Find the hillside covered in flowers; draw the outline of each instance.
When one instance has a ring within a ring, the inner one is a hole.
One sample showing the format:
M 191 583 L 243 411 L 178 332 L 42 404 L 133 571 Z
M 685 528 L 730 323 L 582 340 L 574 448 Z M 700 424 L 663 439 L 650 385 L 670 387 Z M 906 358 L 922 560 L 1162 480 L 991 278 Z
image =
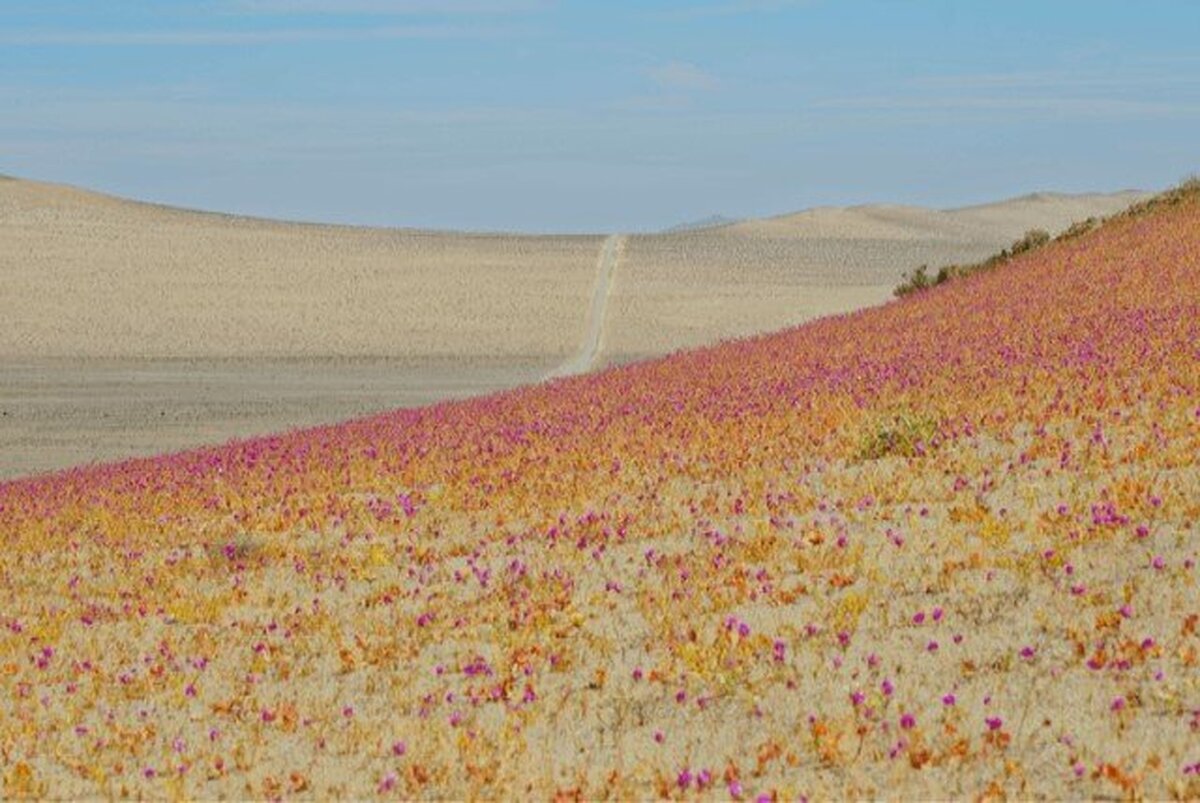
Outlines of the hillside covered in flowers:
M 1200 197 L 1185 195 L 957 281 L 873 309 L 766 336 L 495 395 L 169 456 L 80 469 L 0 485 L 0 760 L 4 796 L 303 797 L 717 797 L 743 800 L 841 796 L 1200 797 Z

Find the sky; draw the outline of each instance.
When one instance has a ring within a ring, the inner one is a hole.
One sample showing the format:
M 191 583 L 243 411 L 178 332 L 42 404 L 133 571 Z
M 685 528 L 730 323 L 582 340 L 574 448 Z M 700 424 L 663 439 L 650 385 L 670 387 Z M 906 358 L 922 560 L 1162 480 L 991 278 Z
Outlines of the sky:
M 1046 190 L 1073 192 L 1165 187 L 1200 169 L 1200 2 L 1158 0 L 958 0 L 703 0 L 699 2 L 496 0 L 0 0 L 0 173 L 82 186 L 144 200 L 267 217 L 374 225 L 541 232 L 648 231 L 713 215 L 740 217 L 778 214 L 818 205 L 905 203 L 947 207 Z

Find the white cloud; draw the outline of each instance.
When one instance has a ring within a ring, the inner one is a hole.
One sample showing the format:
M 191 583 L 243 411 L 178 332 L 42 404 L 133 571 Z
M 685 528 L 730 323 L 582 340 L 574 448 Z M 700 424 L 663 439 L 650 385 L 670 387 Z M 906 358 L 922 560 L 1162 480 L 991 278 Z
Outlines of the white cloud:
M 384 15 L 504 15 L 528 13 L 547 9 L 554 4 L 548 0 L 345 0 L 341 3 L 336 0 L 232 0 L 227 4 L 230 9 L 247 13 L 269 15 L 313 14 L 344 15 L 361 14 Z
M 749 14 L 770 13 L 811 5 L 815 0 L 733 0 L 729 2 L 695 5 L 691 7 L 672 10 L 653 15 L 661 18 L 681 20 L 715 17 L 737 16 Z
M 18 31 L 0 32 L 0 46 L 43 46 L 68 45 L 91 46 L 226 46 L 289 43 L 344 41 L 380 41 L 410 39 L 442 39 L 491 37 L 510 33 L 511 29 L 445 25 L 407 25 L 367 28 L 284 28 L 248 31 L 226 30 L 76 31 Z
M 662 90 L 672 92 L 708 91 L 716 88 L 718 84 L 717 79 L 696 65 L 691 63 L 679 61 L 673 61 L 666 64 L 650 69 L 647 74 L 654 83 Z
M 1042 116 L 1049 114 L 1067 114 L 1084 117 L 1124 117 L 1138 119 L 1148 116 L 1193 118 L 1200 110 L 1200 104 L 1114 98 L 1067 97 L 1006 97 L 984 96 L 926 97 L 870 96 L 862 97 L 829 99 L 812 103 L 812 109 L 878 112 L 987 112 L 1026 113 Z

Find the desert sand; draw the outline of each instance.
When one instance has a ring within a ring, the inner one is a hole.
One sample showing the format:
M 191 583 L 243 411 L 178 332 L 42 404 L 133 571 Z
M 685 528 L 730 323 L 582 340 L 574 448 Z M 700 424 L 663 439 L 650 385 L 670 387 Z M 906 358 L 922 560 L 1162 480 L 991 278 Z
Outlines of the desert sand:
M 695 231 L 627 237 L 477 234 L 288 223 L 177 209 L 25 180 L 0 180 L 0 418 L 0 479 L 167 451 L 476 394 L 786 326 L 884 301 L 905 269 L 985 257 L 1034 226 L 1056 231 L 1077 219 L 1114 212 L 1143 196 L 1133 193 L 1079 196 L 1041 195 L 950 211 L 880 206 L 825 209 Z
M 289 224 L 174 209 L 126 201 L 66 187 L 12 180 L 0 183 L 0 320 L 0 478 L 58 469 L 86 462 L 142 455 L 491 391 L 536 380 L 575 353 L 582 338 L 602 237 L 521 237 Z
M 0 796 L 8 799 L 623 800 L 1200 800 L 1200 498 L 1200 194 L 1190 190 L 1089 232 L 889 304 L 755 338 L 480 398 L 172 455 L 0 484 L 0 700 Z
M 1140 192 L 1123 192 L 1111 194 L 1070 195 L 1041 193 L 989 204 L 942 211 L 915 207 L 878 205 L 815 209 L 789 215 L 698 230 L 630 238 L 617 274 L 605 352 L 609 362 L 619 363 L 730 338 L 774 330 L 825 315 L 845 313 L 887 300 L 904 272 L 926 263 L 931 267 L 983 259 L 1010 244 L 1030 229 L 1042 228 L 1055 235 L 1077 220 L 1113 214 L 1148 196 Z

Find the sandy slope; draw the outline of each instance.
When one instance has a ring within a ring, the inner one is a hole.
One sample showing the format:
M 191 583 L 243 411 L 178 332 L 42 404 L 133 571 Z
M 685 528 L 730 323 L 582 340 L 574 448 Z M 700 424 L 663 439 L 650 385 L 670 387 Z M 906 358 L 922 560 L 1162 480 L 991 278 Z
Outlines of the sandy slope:
M 900 273 L 922 262 L 936 263 L 984 257 L 1034 225 L 1057 230 L 1076 219 L 1117 210 L 1137 196 L 1031 196 L 991 205 L 946 211 L 881 206 L 817 210 L 703 231 L 629 237 L 605 271 L 604 237 L 484 235 L 293 224 L 174 209 L 24 180 L 4 180 L 0 190 L 0 478 L 177 448 L 506 387 L 535 379 L 584 356 L 591 367 L 768 330 L 886 300 Z M 597 260 L 610 289 L 596 314 Z
M 1200 198 L 1190 193 L 989 271 L 885 306 L 763 337 L 505 394 L 212 449 L 0 486 L 0 746 L 0 796 L 11 799 L 802 800 L 1200 800 L 1200 359 Z
M 478 393 L 535 380 L 574 352 L 585 333 L 583 315 L 592 290 L 601 237 L 531 237 L 455 234 L 278 223 L 140 204 L 64 187 L 21 181 L 0 181 L 0 378 L 0 478 L 60 468 L 82 462 L 139 455 Z
M 1125 192 L 1108 195 L 1035 194 L 992 204 L 943 211 L 914 207 L 881 205 L 818 209 L 711 229 L 631 238 L 616 280 L 610 320 L 612 328 L 606 347 L 610 362 L 620 362 L 731 337 L 769 331 L 824 315 L 848 311 L 888 300 L 902 273 L 924 263 L 932 266 L 981 259 L 1002 249 L 1033 227 L 1057 233 L 1076 220 L 1112 214 L 1147 196 L 1143 193 Z
M 0 265 L 7 291 L 0 299 L 0 314 L 9 324 L 0 331 L 0 356 L 207 357 L 458 356 L 476 359 L 565 356 L 573 351 L 582 332 L 581 310 L 589 299 L 600 238 L 475 235 L 274 223 L 136 204 L 65 188 L 22 182 L 0 184 L 0 225 L 4 239 Z

